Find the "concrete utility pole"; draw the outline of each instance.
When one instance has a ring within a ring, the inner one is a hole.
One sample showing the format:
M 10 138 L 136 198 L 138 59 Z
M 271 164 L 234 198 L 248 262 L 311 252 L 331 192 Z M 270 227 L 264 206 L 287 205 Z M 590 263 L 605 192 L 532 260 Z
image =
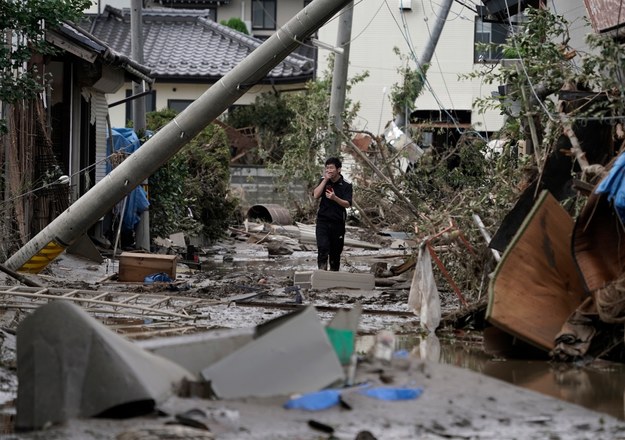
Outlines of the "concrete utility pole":
M 421 70 L 421 74 L 425 77 L 425 72 L 422 71 L 422 66 L 426 65 L 430 63 L 441 34 L 447 19 L 450 10 L 454 0 L 442 0 L 440 3 L 440 7 L 439 11 L 435 16 L 436 19 L 429 39 L 419 59 L 418 60 L 417 69 Z M 397 127 L 406 127 L 409 122 L 409 118 L 412 111 L 412 106 L 411 108 L 407 108 L 396 116 L 394 121 Z
M 90 226 L 106 213 L 121 199 L 161 166 L 211 122 L 260 80 L 302 42 L 347 4 L 351 0 L 314 0 L 267 40 L 151 138 L 142 146 L 41 231 L 5 262 L 5 266 L 13 270 L 36 273 L 44 268 L 70 245 L 84 234 Z
M 142 4 L 143 0 L 131 0 L 131 51 L 132 59 L 142 65 L 144 61 L 143 48 Z M 133 116 L 133 126 L 136 133 L 144 133 L 146 128 L 146 116 L 145 95 L 132 100 Z M 150 250 L 149 211 L 144 211 L 141 215 L 140 220 L 136 232 L 136 246 L 141 249 L 148 251 Z M 133 95 L 137 95 L 145 91 L 142 83 L 133 82 Z M 147 178 L 143 183 L 147 187 L 148 182 Z
M 330 118 L 331 130 L 336 133 L 332 150 L 328 152 L 330 156 L 336 156 L 339 152 L 342 139 L 339 133 L 343 128 L 342 112 L 344 111 L 348 73 L 351 35 L 353 16 L 353 9 L 354 5 L 352 0 L 341 12 L 337 35 L 337 42 L 336 46 L 343 50 L 335 54 L 330 103 Z

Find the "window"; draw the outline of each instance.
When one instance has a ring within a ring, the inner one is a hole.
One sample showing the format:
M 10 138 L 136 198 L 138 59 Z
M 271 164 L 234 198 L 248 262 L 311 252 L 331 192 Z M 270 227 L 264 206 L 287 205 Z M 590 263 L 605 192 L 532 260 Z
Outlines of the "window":
M 152 89 L 152 92 L 144 96 L 145 102 L 145 111 L 147 112 L 156 111 L 156 91 Z M 133 120 L 133 100 L 128 100 L 125 104 L 126 121 Z M 125 94 L 127 99 L 132 96 L 132 89 L 126 89 Z
M 172 99 L 168 99 L 168 108 L 175 111 L 179 113 L 185 110 L 193 101 L 193 100 Z
M 482 21 L 480 17 L 476 17 L 475 24 L 475 35 L 474 58 L 474 62 L 484 62 L 489 63 L 498 62 L 502 57 L 502 45 L 506 40 L 508 33 L 509 26 L 503 23 L 489 22 Z M 482 46 L 486 44 L 490 46 Z
M 252 0 L 252 29 L 257 30 L 276 30 L 276 15 L 277 17 L 276 8 L 276 0 Z

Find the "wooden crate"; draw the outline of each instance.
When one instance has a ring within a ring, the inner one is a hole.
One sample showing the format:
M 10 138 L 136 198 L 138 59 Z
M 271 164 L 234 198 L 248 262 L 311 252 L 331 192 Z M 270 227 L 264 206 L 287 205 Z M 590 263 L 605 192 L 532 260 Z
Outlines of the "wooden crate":
M 119 263 L 118 280 L 126 282 L 143 282 L 146 276 L 156 273 L 165 272 L 173 281 L 176 277 L 177 255 L 167 255 L 140 253 L 123 252 L 120 256 Z

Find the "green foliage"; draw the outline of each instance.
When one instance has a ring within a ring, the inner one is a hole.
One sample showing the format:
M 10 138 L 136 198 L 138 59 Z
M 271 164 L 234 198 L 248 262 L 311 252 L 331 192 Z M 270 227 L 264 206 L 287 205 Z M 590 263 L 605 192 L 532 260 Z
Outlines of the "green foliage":
M 222 236 L 229 223 L 234 217 L 238 202 L 229 196 L 229 169 L 230 153 L 226 136 L 222 129 L 212 123 L 192 140 L 149 179 L 150 184 L 151 220 L 150 224 L 152 236 L 165 237 L 175 232 L 185 232 L 191 235 L 202 235 L 210 240 L 214 240 Z M 176 113 L 170 110 L 147 113 L 147 128 L 156 132 L 174 118 Z
M 297 208 L 296 217 L 303 220 L 310 216 L 314 209 L 314 205 L 312 198 L 301 200 L 290 195 L 289 190 L 290 184 L 296 181 L 302 182 L 307 189 L 311 190 L 316 186 L 327 151 L 333 147 L 336 135 L 330 128 L 329 108 L 332 80 L 332 62 L 326 72 L 317 80 L 309 82 L 304 91 L 285 94 L 283 98 L 292 116 L 288 121 L 287 131 L 282 137 L 282 156 L 279 160 L 268 165 L 277 177 L 278 190 L 283 192 L 292 205 Z M 359 105 L 346 98 L 342 119 L 345 126 L 350 126 L 359 109 Z M 347 93 L 356 84 L 362 81 L 369 75 L 365 72 L 348 80 L 346 87 Z
M 522 90 L 531 94 L 531 88 L 540 85 L 547 90 L 556 91 L 560 90 L 564 84 L 573 80 L 573 65 L 566 59 L 568 36 L 567 28 L 568 23 L 563 17 L 555 15 L 547 10 L 534 9 L 530 7 L 524 11 L 527 17 L 525 28 L 512 33 L 502 48 L 502 52 L 521 61 L 511 63 L 503 62 L 498 70 L 487 67 L 473 72 L 465 77 L 472 78 L 480 78 L 485 84 L 507 85 L 506 99 L 489 97 L 476 100 L 475 105 L 479 110 L 498 109 L 508 113 L 509 99 L 515 100 L 523 99 Z M 541 110 L 536 101 L 529 106 L 521 106 L 523 114 Z M 554 106 L 549 102 L 541 103 L 554 111 Z
M 565 111 L 573 123 L 578 117 L 583 125 L 585 118 L 600 118 L 623 114 L 625 106 L 624 84 L 621 80 L 625 63 L 625 47 L 609 37 L 592 34 L 587 35 L 587 42 L 592 51 L 586 54 L 580 54 L 568 46 L 569 39 L 568 22 L 562 17 L 543 9 L 526 8 L 527 19 L 522 28 L 511 34 L 503 49 L 505 53 L 514 53 L 518 59 L 511 61 L 503 60 L 498 69 L 484 67 L 469 74 L 466 78 L 478 78 L 486 84 L 505 85 L 505 96 L 489 97 L 476 100 L 473 105 L 479 110 L 496 109 L 509 116 L 503 131 L 516 138 L 531 139 L 539 165 L 553 148 L 562 130 L 560 112 Z M 562 107 L 557 95 L 562 90 L 596 91 L 594 97 L 583 102 L 579 101 L 573 106 Z M 531 136 L 528 126 L 530 119 L 536 128 Z M 518 115 L 512 112 L 512 103 L 517 103 Z
M 45 85 L 45 79 L 35 67 L 27 64 L 34 55 L 48 55 L 56 53 L 57 49 L 45 40 L 45 28 L 52 29 L 57 27 L 65 20 L 73 21 L 81 17 L 85 9 L 91 5 L 91 0 L 35 0 L 13 1 L 5 0 L 0 2 L 0 34 L 4 40 L 0 47 L 0 101 L 10 104 L 14 104 L 22 100 L 35 98 L 43 89 Z M 5 133 L 7 129 L 5 120 L 0 120 L 0 133 Z M 11 44 L 4 43 L 10 38 Z
M 321 173 L 320 168 L 325 158 L 327 149 L 333 146 L 337 135 L 330 128 L 329 110 L 332 79 L 333 60 L 331 59 L 328 68 L 317 80 L 308 82 L 304 91 L 281 93 L 267 93 L 260 95 L 252 105 L 239 107 L 228 113 L 225 122 L 237 128 L 256 127 L 260 140 L 260 147 L 253 162 L 266 164 L 276 177 L 277 190 L 283 193 L 288 204 L 295 207 L 295 219 L 307 220 L 315 206 L 311 198 L 304 200 L 291 194 L 290 189 L 293 183 L 300 182 L 308 189 L 313 189 Z M 350 125 L 359 110 L 359 104 L 352 102 L 347 96 L 342 119 L 346 127 Z M 367 71 L 348 80 L 346 87 L 347 93 L 356 84 L 362 81 L 369 75 Z
M 393 108 L 395 114 L 405 113 L 405 109 L 412 109 L 416 100 L 421 93 L 425 83 L 426 75 L 429 65 L 424 65 L 416 69 L 409 68 L 413 60 L 409 57 L 401 54 L 400 50 L 394 46 L 393 51 L 399 57 L 402 62 L 402 66 L 397 69 L 398 73 L 402 76 L 403 80 L 401 84 L 396 83 L 391 87 L 390 98 Z
M 246 25 L 241 19 L 236 17 L 233 17 L 227 20 L 222 20 L 221 19 L 220 24 L 224 25 L 244 34 L 249 35 L 249 32 Z
M 293 110 L 289 107 L 285 98 L 278 92 L 264 93 L 257 97 L 253 104 L 235 107 L 226 117 L 225 122 L 238 129 L 252 127 L 256 128 L 260 144 L 260 148 L 255 157 L 247 157 L 251 162 L 258 164 L 280 161 L 284 153 L 282 146 L 284 137 L 289 131 L 289 122 L 294 116 Z

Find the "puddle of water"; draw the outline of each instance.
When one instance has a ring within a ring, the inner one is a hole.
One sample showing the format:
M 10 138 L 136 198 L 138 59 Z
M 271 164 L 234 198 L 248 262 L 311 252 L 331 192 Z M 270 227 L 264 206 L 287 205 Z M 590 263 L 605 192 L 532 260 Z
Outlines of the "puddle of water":
M 625 420 L 625 364 L 597 360 L 589 366 L 577 366 L 569 364 L 555 364 L 542 360 L 498 359 L 483 352 L 481 342 L 446 339 L 439 339 L 435 336 L 426 338 L 402 336 L 397 338 L 396 349 L 408 351 L 419 358 L 465 368 L 518 386 Z M 358 338 L 356 350 L 362 353 L 374 344 L 374 336 L 363 336 Z

